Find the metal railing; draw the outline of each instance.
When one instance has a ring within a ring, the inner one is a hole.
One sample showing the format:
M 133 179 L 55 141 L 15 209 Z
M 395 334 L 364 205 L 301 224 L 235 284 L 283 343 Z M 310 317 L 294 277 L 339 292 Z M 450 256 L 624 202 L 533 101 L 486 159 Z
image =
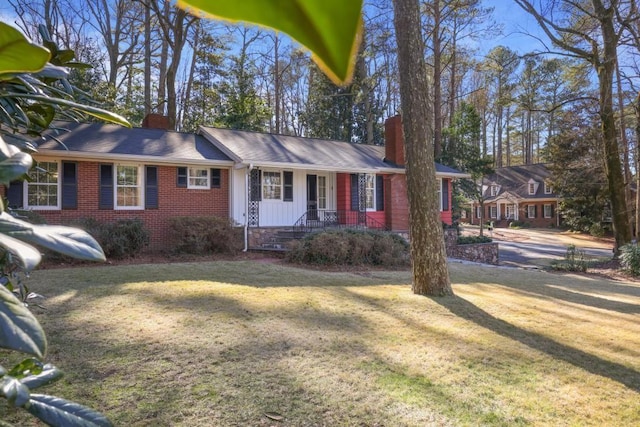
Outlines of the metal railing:
M 328 229 L 339 229 L 343 228 L 356 229 L 363 229 L 388 230 L 386 225 L 376 220 L 364 212 L 341 210 L 309 210 L 302 215 L 296 222 L 293 227 L 294 232 L 310 232 Z

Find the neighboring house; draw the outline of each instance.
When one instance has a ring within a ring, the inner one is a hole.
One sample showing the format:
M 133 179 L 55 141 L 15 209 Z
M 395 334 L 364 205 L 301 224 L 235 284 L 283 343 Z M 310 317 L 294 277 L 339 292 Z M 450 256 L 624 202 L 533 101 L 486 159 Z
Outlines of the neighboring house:
M 400 116 L 389 119 L 385 125 L 386 147 L 262 133 L 203 127 L 195 134 L 174 132 L 161 129 L 167 122 L 162 116 L 153 115 L 144 120 L 148 128 L 130 129 L 108 124 L 56 123 L 67 131 L 48 130 L 34 157 L 39 167 L 31 172 L 31 182 L 13 182 L 5 192 L 11 206 L 35 210 L 51 224 L 62 224 L 89 217 L 102 221 L 113 221 L 126 218 L 140 218 L 151 232 L 151 250 L 170 249 L 169 218 L 181 216 L 227 216 L 244 229 L 249 248 L 260 246 L 276 231 L 295 227 L 358 226 L 404 232 L 408 231 L 408 208 Z M 468 175 L 436 164 L 442 220 L 451 224 L 451 180 Z
M 533 164 L 498 168 L 494 173 L 483 178 L 483 188 L 484 212 L 481 212 L 481 208 L 477 201 L 473 205 L 471 215 L 467 215 L 466 221 L 478 225 L 481 217 L 484 222 L 492 221 L 495 226 L 508 226 L 511 222 L 516 221 L 535 227 L 551 227 L 560 225 L 561 219 L 558 210 L 558 197 L 549 182 L 550 172 L 545 164 Z

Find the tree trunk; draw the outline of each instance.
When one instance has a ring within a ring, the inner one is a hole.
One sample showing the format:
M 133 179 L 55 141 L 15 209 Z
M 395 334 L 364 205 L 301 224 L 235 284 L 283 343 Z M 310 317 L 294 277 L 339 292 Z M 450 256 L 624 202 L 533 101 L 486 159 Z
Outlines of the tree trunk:
M 434 157 L 430 144 L 432 133 L 430 128 L 427 72 L 424 57 L 424 43 L 422 38 L 418 0 L 393 0 L 394 8 L 394 20 L 398 50 L 398 57 L 404 138 L 405 142 L 407 187 L 409 203 L 410 233 L 413 278 L 412 289 L 415 294 L 437 296 L 452 295 L 452 290 L 447 266 L 443 232 L 439 209 L 439 201 L 434 197 L 437 193 Z
M 433 0 L 433 15 L 434 25 L 432 37 L 433 41 L 433 127 L 433 147 L 435 158 L 440 158 L 442 151 L 442 87 L 441 83 L 442 77 L 442 67 L 441 62 L 442 60 L 440 26 L 441 19 L 440 0 Z
M 616 82 L 617 88 L 618 108 L 620 116 L 620 125 L 619 129 L 620 133 L 620 141 L 623 151 L 623 161 L 625 185 L 625 195 L 627 203 L 627 212 L 633 212 L 633 198 L 631 189 L 632 175 L 630 161 L 630 152 L 625 119 L 625 112 L 623 94 L 623 89 L 621 81 L 620 70 L 619 63 L 616 66 Z M 629 216 L 630 226 L 633 231 L 634 221 L 632 217 Z
M 603 36 L 604 52 L 603 59 L 597 67 L 599 86 L 599 103 L 603 137 L 603 152 L 610 196 L 615 242 L 614 252 L 618 253 L 620 247 L 631 241 L 631 235 L 624 190 L 624 178 L 622 172 L 615 122 L 615 118 L 613 106 L 613 77 L 617 61 L 615 29 L 613 23 L 613 11 L 611 17 L 600 21 Z
M 145 117 L 152 112 L 151 93 L 151 19 L 151 10 L 147 0 L 145 3 L 144 34 L 144 93 L 144 113 Z

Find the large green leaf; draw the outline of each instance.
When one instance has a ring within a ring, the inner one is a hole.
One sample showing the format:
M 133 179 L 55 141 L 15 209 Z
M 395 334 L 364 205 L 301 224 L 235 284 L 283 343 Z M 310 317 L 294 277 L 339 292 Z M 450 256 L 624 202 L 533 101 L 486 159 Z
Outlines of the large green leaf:
M 63 377 L 63 372 L 54 366 L 50 365 L 46 365 L 44 370 L 35 375 L 30 375 L 19 380 L 31 390 L 50 384 L 58 380 Z
M 18 351 L 35 356 L 39 358 L 43 358 L 46 351 L 47 344 L 45 334 L 37 320 L 26 306 L 7 289 L 3 286 L 0 286 L 0 347 Z
M 0 246 L 6 251 L 10 253 L 14 261 L 16 261 L 18 265 L 26 271 L 31 271 L 37 267 L 41 260 L 41 255 L 39 251 L 33 247 L 15 238 L 0 233 Z
M 361 13 L 363 0 L 250 0 L 228 1 L 193 0 L 178 0 L 178 5 L 184 8 L 203 12 L 218 18 L 234 21 L 244 21 L 261 25 L 285 32 L 312 52 L 316 61 L 330 78 L 337 83 L 345 83 L 351 79 L 356 51 L 360 38 L 362 24 Z
M 64 427 L 81 426 L 88 427 L 92 426 L 99 427 L 112 425 L 110 421 L 103 415 L 87 407 L 52 396 L 36 394 L 32 394 L 31 399 L 25 407 L 30 413 L 46 423 L 53 426 L 66 426 Z
M 12 181 L 17 179 L 27 174 L 31 167 L 33 162 L 32 158 L 29 154 L 21 152 L 20 149 L 11 144 L 6 144 L 0 136 L 0 183 L 4 184 L 8 184 Z
M 0 74 L 5 73 L 12 73 L 35 72 L 43 68 L 49 59 L 50 55 L 49 50 L 28 41 L 22 33 L 6 23 L 0 22 Z
M 106 261 L 105 255 L 97 241 L 90 235 L 86 232 L 77 228 L 63 226 L 41 225 L 37 225 L 26 222 L 13 217 L 4 211 L 0 216 L 0 232 L 20 240 L 33 244 L 39 245 L 54 251 L 77 259 L 95 261 Z
M 100 119 L 122 125 L 122 126 L 131 127 L 131 124 L 123 117 L 117 114 L 95 107 L 59 98 L 40 95 L 36 95 L 20 93 L 6 93 L 1 96 L 4 97 L 29 99 L 52 105 L 58 105 L 66 108 L 73 109 Z
M 6 398 L 14 407 L 21 407 L 29 402 L 30 396 L 29 388 L 13 377 L 8 376 L 4 376 L 1 381 L 0 390 L 0 394 Z

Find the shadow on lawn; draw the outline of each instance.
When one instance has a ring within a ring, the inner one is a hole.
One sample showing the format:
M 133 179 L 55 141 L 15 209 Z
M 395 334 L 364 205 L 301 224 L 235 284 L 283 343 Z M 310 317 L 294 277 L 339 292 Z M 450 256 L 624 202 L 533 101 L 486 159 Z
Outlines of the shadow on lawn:
M 542 335 L 525 330 L 495 317 L 468 301 L 457 296 L 441 298 L 433 298 L 432 300 L 444 307 L 454 314 L 505 337 L 518 341 L 527 346 L 549 355 L 557 359 L 562 360 L 593 374 L 606 377 L 618 382 L 635 391 L 640 391 L 640 373 L 621 364 L 605 360 L 581 350 L 564 345 Z

